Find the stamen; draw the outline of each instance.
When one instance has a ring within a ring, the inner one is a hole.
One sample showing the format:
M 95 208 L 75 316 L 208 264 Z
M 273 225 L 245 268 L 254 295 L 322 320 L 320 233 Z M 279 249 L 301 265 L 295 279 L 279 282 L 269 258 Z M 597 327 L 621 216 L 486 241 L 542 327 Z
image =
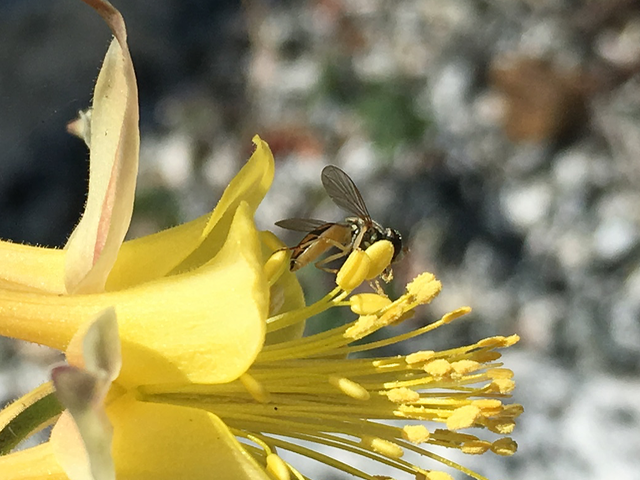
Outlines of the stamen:
M 392 442 L 376 437 L 366 435 L 361 438 L 361 443 L 364 447 L 372 450 L 377 453 L 393 459 L 400 459 L 404 454 L 404 450 L 398 445 Z
M 329 383 L 339 389 L 348 396 L 355 399 L 365 401 L 370 399 L 370 393 L 364 388 L 359 384 L 353 381 L 343 377 L 330 376 Z
M 455 480 L 450 475 L 444 472 L 440 471 L 428 471 L 424 477 L 425 480 Z M 421 480 L 418 476 L 417 479 Z
M 266 460 L 267 470 L 278 480 L 290 480 L 290 471 L 286 463 L 276 454 L 271 453 L 267 456 Z
M 412 403 L 417 402 L 420 398 L 420 394 L 415 391 L 405 387 L 399 388 L 394 388 L 386 392 L 387 396 L 391 402 L 400 404 L 401 403 Z
M 467 375 L 483 367 L 479 362 L 471 360 L 461 360 L 459 361 L 451 363 L 451 366 L 456 373 L 460 375 Z
M 278 250 L 271 255 L 264 265 L 263 270 L 270 287 L 274 284 L 288 268 L 290 253 L 288 250 Z
M 498 422 L 485 420 L 486 421 L 480 422 L 485 426 L 491 431 L 498 434 L 503 435 L 511 434 L 515 427 L 515 420 L 502 420 Z
M 512 370 L 505 368 L 492 368 L 487 371 L 487 376 L 492 379 L 496 380 L 503 379 L 510 379 L 514 376 Z
M 462 316 L 467 314 L 471 312 L 471 308 L 469 307 L 462 307 L 455 310 L 444 315 L 441 320 L 444 324 L 447 324 Z
M 270 289 L 269 304 L 269 316 L 273 316 L 279 313 L 284 305 L 285 299 L 285 292 L 284 288 L 280 285 L 272 285 Z
M 486 441 L 480 440 L 473 440 L 466 442 L 462 445 L 460 449 L 463 453 L 468 454 L 475 455 L 479 455 L 484 453 L 491 448 L 491 443 Z
M 427 428 L 423 425 L 405 425 L 402 430 L 402 435 L 404 439 L 414 444 L 420 444 L 425 442 L 430 438 L 430 434 Z
M 371 260 L 369 256 L 361 249 L 355 249 L 350 254 L 338 272 L 336 279 L 336 283 L 343 291 L 350 292 L 363 283 L 366 278 L 370 268 Z
M 443 359 L 437 359 L 427 363 L 424 367 L 424 371 L 428 373 L 437 379 L 441 379 L 448 375 L 452 370 L 452 366 L 447 360 Z
M 504 395 L 511 393 L 515 387 L 515 382 L 511 380 L 507 379 L 497 379 L 492 381 L 488 388 L 488 392 L 497 392 Z
M 351 296 L 349 299 L 351 310 L 358 315 L 370 315 L 378 312 L 392 303 L 390 299 L 374 293 L 364 293 Z
M 498 414 L 502 411 L 502 404 L 500 400 L 494 399 L 477 399 L 472 402 L 472 405 L 474 405 L 481 409 L 483 416 L 488 417 L 494 416 Z
M 248 373 L 245 373 L 238 378 L 242 384 L 253 399 L 260 403 L 270 403 L 271 401 L 270 395 L 268 391 L 264 389 L 263 385 L 256 380 Z
M 427 351 L 423 351 L 415 352 L 406 356 L 405 359 L 406 363 L 410 365 L 420 363 L 426 362 L 430 360 L 435 356 L 435 352 L 431 350 Z
M 352 324 L 344 333 L 345 337 L 351 339 L 358 339 L 363 338 L 374 332 L 376 330 L 377 320 L 378 320 L 376 315 L 365 315 L 359 317 L 357 321 Z
M 416 303 L 421 304 L 427 304 L 440 293 L 442 286 L 441 282 L 437 280 L 433 274 L 429 273 L 424 273 L 419 275 L 411 282 L 406 286 L 407 293 L 415 298 Z
M 519 336 L 514 334 L 508 337 L 501 336 L 497 336 L 486 338 L 476 343 L 479 347 L 499 348 L 506 348 L 513 345 L 519 341 Z
M 471 427 L 475 424 L 481 413 L 480 408 L 474 405 L 467 405 L 456 409 L 455 409 L 451 415 L 447 420 L 446 424 L 448 429 L 452 431 Z
M 390 264 L 394 254 L 394 248 L 392 243 L 387 240 L 382 240 L 374 243 L 365 250 L 366 254 L 370 257 L 371 262 L 367 276 L 366 275 L 366 280 L 371 280 L 379 277 Z
M 504 456 L 510 456 L 514 454 L 517 450 L 517 443 L 510 438 L 507 437 L 496 440 L 491 446 L 491 451 L 499 455 Z

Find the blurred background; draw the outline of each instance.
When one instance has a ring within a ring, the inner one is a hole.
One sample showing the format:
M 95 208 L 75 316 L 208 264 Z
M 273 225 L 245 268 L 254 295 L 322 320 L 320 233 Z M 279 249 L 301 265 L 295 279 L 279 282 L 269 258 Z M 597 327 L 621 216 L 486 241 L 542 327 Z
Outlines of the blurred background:
M 255 132 L 269 142 L 276 159 L 276 180 L 257 217 L 260 227 L 273 230 L 292 246 L 301 236 L 272 226 L 275 221 L 296 215 L 338 221 L 344 217 L 322 190 L 319 173 L 327 163 L 340 165 L 357 183 L 375 220 L 402 231 L 411 252 L 397 268 L 390 290 L 400 291 L 414 275 L 428 269 L 441 279 L 445 288 L 436 302 L 411 321 L 414 327 L 461 305 L 473 306 L 473 315 L 392 351 L 446 348 L 490 335 L 518 333 L 523 340 L 504 357 L 518 380 L 514 399 L 526 407 L 513 436 L 521 448 L 512 459 L 485 456 L 454 459 L 492 478 L 637 480 L 640 467 L 640 107 L 640 2 L 632 0 L 329 0 L 303 1 L 113 0 L 126 18 L 140 92 L 142 146 L 136 209 L 130 235 L 135 237 L 186 221 L 210 210 L 231 178 L 249 157 Z M 109 40 L 109 33 L 93 10 L 77 0 L 0 0 L 0 238 L 52 247 L 63 245 L 82 209 L 87 185 L 87 152 L 82 142 L 65 133 L 65 124 L 90 103 L 92 87 Z M 0 401 L 4 403 L 43 381 L 55 356 L 43 347 L 1 341 Z M 309 266 L 299 274 L 308 296 L 317 297 L 329 290 L 334 278 Z M 317 478 L 339 479 L 330 472 L 318 471 Z

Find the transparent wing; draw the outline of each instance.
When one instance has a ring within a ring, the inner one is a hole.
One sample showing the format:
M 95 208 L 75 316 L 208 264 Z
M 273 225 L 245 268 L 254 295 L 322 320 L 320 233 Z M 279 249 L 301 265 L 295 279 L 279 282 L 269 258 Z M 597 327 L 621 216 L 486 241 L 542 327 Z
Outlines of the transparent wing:
M 313 219 L 297 218 L 291 218 L 282 220 L 275 223 L 275 225 L 288 230 L 298 231 L 305 232 L 310 232 L 315 230 L 327 224 L 328 222 L 320 220 Z
M 321 177 L 324 188 L 334 203 L 344 210 L 361 218 L 371 220 L 366 206 L 362 197 L 356 186 L 349 176 L 341 169 L 333 165 L 328 165 L 323 169 Z

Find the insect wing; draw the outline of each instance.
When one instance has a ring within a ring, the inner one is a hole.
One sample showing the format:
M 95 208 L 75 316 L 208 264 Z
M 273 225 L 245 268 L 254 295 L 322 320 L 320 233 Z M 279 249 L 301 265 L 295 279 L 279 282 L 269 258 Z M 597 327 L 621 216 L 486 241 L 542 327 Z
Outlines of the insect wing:
M 334 203 L 344 210 L 363 219 L 370 220 L 370 216 L 363 199 L 355 184 L 347 174 L 339 168 L 330 164 L 324 168 L 321 176 L 323 185 L 327 193 Z
M 327 224 L 328 222 L 320 220 L 313 219 L 297 218 L 290 218 L 288 219 L 282 220 L 275 223 L 275 225 L 288 230 L 304 232 L 310 232 L 314 231 Z

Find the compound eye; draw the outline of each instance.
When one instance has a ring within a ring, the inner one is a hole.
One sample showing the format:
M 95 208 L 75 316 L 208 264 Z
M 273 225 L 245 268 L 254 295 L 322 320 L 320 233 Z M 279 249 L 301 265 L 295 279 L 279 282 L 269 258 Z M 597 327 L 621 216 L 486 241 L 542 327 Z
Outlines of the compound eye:
M 392 244 L 394 248 L 394 253 L 392 259 L 392 264 L 398 261 L 404 256 L 405 250 L 402 245 L 402 237 L 400 233 L 396 230 L 389 228 L 387 228 L 385 232 L 386 237 Z

